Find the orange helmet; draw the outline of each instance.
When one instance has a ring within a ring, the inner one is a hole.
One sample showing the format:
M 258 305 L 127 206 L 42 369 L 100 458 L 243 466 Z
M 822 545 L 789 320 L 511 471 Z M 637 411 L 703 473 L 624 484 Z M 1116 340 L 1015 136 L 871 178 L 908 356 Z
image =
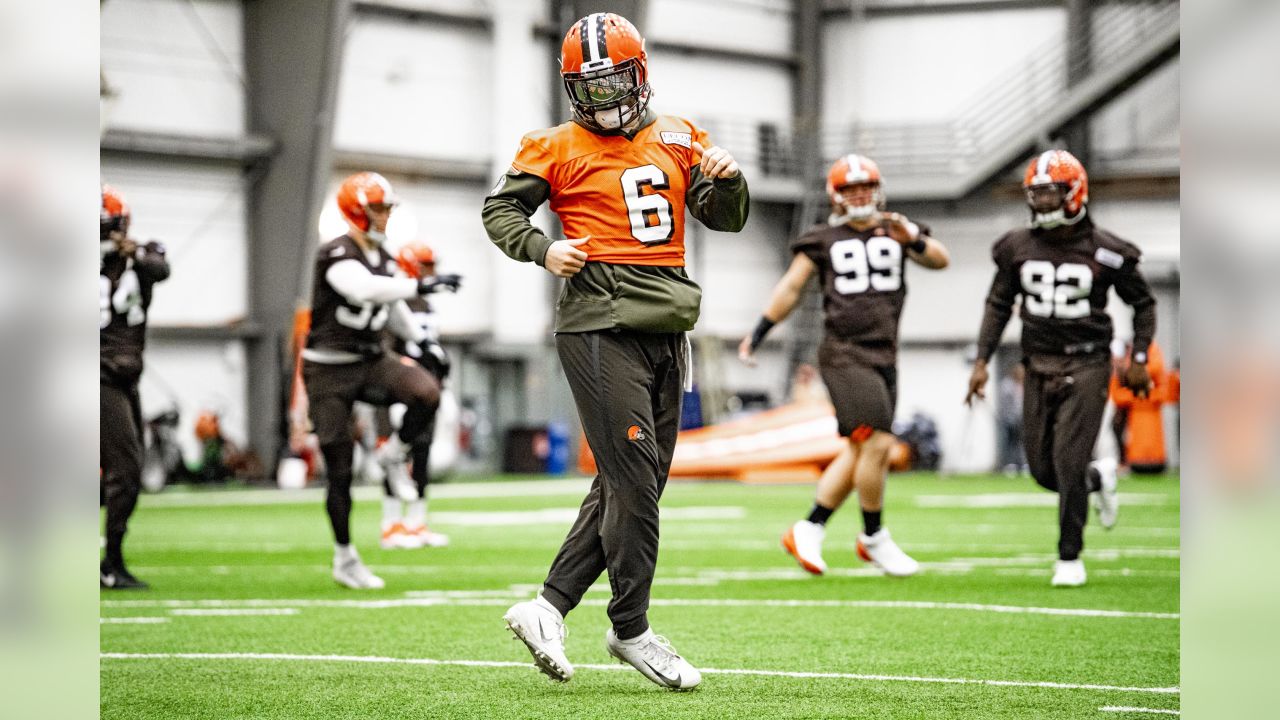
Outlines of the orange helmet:
M 869 158 L 855 154 L 848 154 L 836 160 L 827 173 L 826 190 L 836 211 L 832 217 L 833 224 L 842 224 L 851 220 L 858 220 L 870 217 L 876 212 L 884 208 L 885 198 L 881 185 L 882 177 L 877 164 Z M 845 199 L 841 191 L 845 188 L 863 185 L 871 186 L 872 194 L 870 203 L 851 205 Z
M 102 199 L 100 211 L 100 240 L 104 241 L 109 239 L 111 233 L 116 231 L 127 232 L 131 217 L 130 208 L 120 193 L 110 186 L 103 184 L 102 189 Z
M 399 251 L 397 255 L 397 262 L 402 270 L 412 278 L 419 279 L 432 274 L 435 262 L 434 252 L 428 244 L 420 240 L 416 240 L 405 244 Z
M 626 19 L 614 13 L 592 13 L 576 22 L 568 31 L 563 41 L 561 57 L 561 74 L 576 119 L 594 131 L 607 134 L 622 131 L 628 125 L 644 115 L 650 96 L 644 40 L 636 28 Z
M 220 436 L 220 423 L 218 415 L 214 411 L 204 410 L 197 417 L 194 424 L 194 433 L 198 441 L 203 442 L 207 442 Z
M 337 192 L 337 204 L 344 217 L 353 225 L 361 231 L 369 231 L 370 225 L 367 209 L 369 205 L 378 204 L 395 206 L 398 200 L 389 182 L 380 174 L 372 172 L 360 172 L 345 179 Z
M 1048 228 L 1075 223 L 1085 215 L 1085 209 L 1089 199 L 1087 173 L 1078 159 L 1065 150 L 1049 150 L 1042 153 L 1030 162 L 1025 173 L 1023 185 L 1032 214 L 1032 224 L 1037 227 Z

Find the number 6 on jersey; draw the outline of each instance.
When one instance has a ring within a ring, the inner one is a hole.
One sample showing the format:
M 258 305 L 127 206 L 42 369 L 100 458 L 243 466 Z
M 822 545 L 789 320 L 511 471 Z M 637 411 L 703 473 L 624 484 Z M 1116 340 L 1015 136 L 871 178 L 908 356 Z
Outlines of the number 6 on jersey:
M 674 234 L 673 210 L 670 202 L 656 191 L 669 189 L 669 179 L 664 171 L 652 164 L 625 170 L 621 175 L 622 190 L 629 217 L 633 237 L 646 245 L 654 245 L 669 242 Z

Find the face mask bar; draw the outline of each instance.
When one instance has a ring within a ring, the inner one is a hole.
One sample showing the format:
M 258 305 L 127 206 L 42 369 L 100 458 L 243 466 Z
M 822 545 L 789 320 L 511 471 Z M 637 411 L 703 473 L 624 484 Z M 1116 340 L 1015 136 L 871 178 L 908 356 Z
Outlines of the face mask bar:
M 1040 214 L 1049 213 L 1062 209 L 1066 199 L 1067 189 L 1059 184 L 1044 184 L 1030 187 L 1026 189 L 1026 201 L 1033 211 Z
M 618 126 L 613 127 L 602 124 L 598 114 L 617 110 L 617 125 L 625 125 L 644 113 L 647 95 L 647 85 L 640 83 L 640 68 L 633 60 L 599 73 L 587 76 L 568 74 L 564 76 L 563 81 L 575 114 L 581 121 L 598 130 L 609 132 L 620 130 Z
M 109 240 L 113 232 L 127 232 L 128 222 L 124 216 L 117 216 L 106 219 L 100 220 L 100 240 L 103 241 Z

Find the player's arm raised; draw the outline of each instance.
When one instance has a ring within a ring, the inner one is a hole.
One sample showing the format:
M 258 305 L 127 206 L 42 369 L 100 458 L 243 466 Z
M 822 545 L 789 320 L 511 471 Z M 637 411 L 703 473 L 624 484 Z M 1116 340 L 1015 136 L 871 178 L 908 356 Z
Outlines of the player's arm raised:
M 805 254 L 797 252 L 790 267 L 773 289 L 770 299 L 756 328 L 751 334 L 743 338 L 739 346 L 738 354 L 741 361 L 751 366 L 755 365 L 754 352 L 772 327 L 786 318 L 798 303 L 806 283 L 816 269 L 814 262 Z
M 944 245 L 929 235 L 928 231 L 901 214 L 892 212 L 885 214 L 885 220 L 890 237 L 900 243 L 907 251 L 908 257 L 918 264 L 929 269 L 945 269 L 949 264 L 949 254 Z
M 742 229 L 747 220 L 749 208 L 749 193 L 746 182 L 736 161 L 728 151 L 717 146 L 705 147 L 695 139 L 691 146 L 698 159 L 698 164 L 690 168 L 690 181 L 686 196 L 686 204 L 691 214 L 710 230 L 736 232 Z

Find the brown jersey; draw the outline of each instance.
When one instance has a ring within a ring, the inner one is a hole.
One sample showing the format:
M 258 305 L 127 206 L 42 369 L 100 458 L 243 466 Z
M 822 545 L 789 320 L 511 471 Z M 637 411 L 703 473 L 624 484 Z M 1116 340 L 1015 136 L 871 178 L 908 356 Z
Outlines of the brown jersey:
M 102 365 L 120 380 L 133 381 L 141 374 L 147 317 L 152 298 L 154 284 L 167 278 L 169 271 L 163 244 L 153 241 L 140 246 L 135 256 L 127 258 L 115 252 L 103 256 L 100 271 L 100 357 Z
M 351 352 L 369 356 L 381 354 L 382 330 L 389 318 L 390 308 L 389 304 L 368 302 L 357 304 L 350 301 L 331 286 L 326 278 L 327 271 L 336 263 L 351 260 L 361 263 L 374 275 L 393 276 L 397 266 L 393 258 L 380 245 L 373 254 L 372 260 L 351 236 L 344 235 L 321 246 L 317 252 L 313 284 L 311 311 L 311 328 L 308 336 L 307 347 Z
M 1108 292 L 1113 286 L 1122 300 L 1134 308 L 1134 349 L 1143 351 L 1149 344 L 1155 329 L 1154 296 L 1138 268 L 1142 252 L 1135 246 L 1096 226 L 1087 218 L 1075 226 L 1047 231 L 1021 228 L 1007 233 L 994 244 L 992 254 L 997 270 L 989 294 L 978 345 L 980 358 L 989 358 L 994 351 L 1019 295 L 1022 299 L 1020 315 L 1023 324 L 1021 346 L 1026 356 L 1107 356 L 1113 331 L 1111 318 L 1106 311 Z
M 905 270 L 906 252 L 902 245 L 890 237 L 885 227 L 878 225 L 859 231 L 848 225 L 833 226 L 821 225 L 809 230 L 791 243 L 793 252 L 806 254 L 818 268 L 822 292 L 826 335 L 846 341 L 857 361 L 870 366 L 883 367 L 896 365 L 899 322 L 906 295 Z M 921 235 L 929 235 L 929 227 L 919 224 Z

